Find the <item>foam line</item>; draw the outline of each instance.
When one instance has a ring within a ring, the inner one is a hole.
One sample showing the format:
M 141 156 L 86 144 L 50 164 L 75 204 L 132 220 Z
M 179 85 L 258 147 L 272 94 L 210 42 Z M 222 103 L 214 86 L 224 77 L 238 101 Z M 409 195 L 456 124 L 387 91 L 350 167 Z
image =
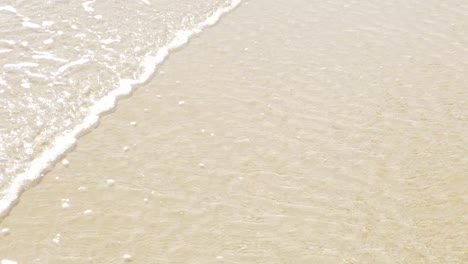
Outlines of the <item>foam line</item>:
M 89 59 L 85 58 L 81 58 L 81 59 L 74 61 L 68 63 L 60 67 L 53 75 L 55 76 L 61 74 L 67 70 L 69 68 L 74 66 L 83 64 L 89 62 Z
M 17 14 L 17 13 L 16 9 L 12 6 L 8 5 L 4 6 L 0 6 L 0 11 L 7 11 Z
M 6 64 L 5 63 L 4 68 L 14 68 L 31 67 L 35 67 L 39 66 L 39 64 L 32 62 L 23 62 L 21 63 L 10 64 Z
M 6 190 L 2 192 L 0 203 L 0 217 L 5 215 L 19 197 L 21 193 L 42 176 L 42 173 L 53 165 L 70 149 L 75 145 L 79 137 L 85 134 L 96 125 L 103 114 L 113 109 L 116 105 L 116 101 L 120 98 L 130 94 L 136 85 L 140 85 L 146 82 L 155 73 L 157 66 L 161 64 L 169 54 L 171 50 L 178 48 L 184 45 L 188 42 L 189 38 L 201 32 L 205 27 L 213 25 L 219 20 L 222 15 L 231 11 L 241 3 L 241 0 L 231 0 L 230 4 L 214 12 L 204 21 L 200 23 L 191 30 L 185 30 L 177 32 L 175 38 L 167 45 L 159 49 L 155 55 L 149 55 L 144 58 L 140 64 L 140 66 L 143 70 L 136 79 L 121 79 L 118 87 L 99 100 L 94 103 L 89 112 L 82 122 L 71 130 L 63 132 L 62 135 L 56 138 L 47 149 L 37 156 L 30 164 L 28 169 L 15 177 Z M 74 62 L 61 67 L 76 65 L 80 63 Z

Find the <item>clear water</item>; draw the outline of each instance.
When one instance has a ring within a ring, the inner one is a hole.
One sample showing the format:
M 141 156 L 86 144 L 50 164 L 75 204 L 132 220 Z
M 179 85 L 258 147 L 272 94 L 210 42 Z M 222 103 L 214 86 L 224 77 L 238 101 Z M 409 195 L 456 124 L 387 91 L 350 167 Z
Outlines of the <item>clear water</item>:
M 99 115 L 114 108 L 117 97 L 129 94 L 134 86 L 145 82 L 154 72 L 156 66 L 163 61 L 169 51 L 187 42 L 190 36 L 200 32 L 202 28 L 216 22 L 220 15 L 235 7 L 240 1 L 218 0 L 174 1 L 158 0 L 127 1 L 119 3 L 110 0 L 98 1 L 62 1 L 58 0 L 36 1 L 8 0 L 0 5 L 0 111 L 0 188 L 1 210 L 5 209 L 25 184 L 36 179 L 68 149 L 73 145 L 80 134 L 97 124 Z

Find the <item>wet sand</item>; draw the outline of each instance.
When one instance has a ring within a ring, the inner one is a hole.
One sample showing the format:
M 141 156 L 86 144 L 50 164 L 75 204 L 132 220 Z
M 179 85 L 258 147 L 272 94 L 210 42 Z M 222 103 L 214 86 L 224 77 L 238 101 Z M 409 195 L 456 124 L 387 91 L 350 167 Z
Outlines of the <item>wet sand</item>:
M 317 2 L 298 0 L 283 2 L 247 1 L 181 49 L 171 55 L 151 81 L 139 88 L 130 98 L 120 101 L 115 112 L 103 117 L 98 128 L 80 139 L 75 150 L 67 155 L 68 164 L 59 163 L 38 185 L 23 194 L 18 204 L 0 224 L 0 228 L 10 228 L 0 235 L 0 257 L 24 263 L 121 263 L 127 260 L 137 263 L 462 263 L 468 262 L 468 195 L 467 69 L 467 5 L 458 5 L 453 1 L 400 1 L 389 3 L 370 1 L 351 4 L 347 1 Z

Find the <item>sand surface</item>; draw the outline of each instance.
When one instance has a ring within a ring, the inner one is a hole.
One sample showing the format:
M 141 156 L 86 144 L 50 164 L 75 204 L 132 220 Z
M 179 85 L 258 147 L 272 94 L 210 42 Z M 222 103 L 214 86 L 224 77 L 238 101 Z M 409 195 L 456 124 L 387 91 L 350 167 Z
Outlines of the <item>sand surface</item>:
M 171 55 L 151 81 L 138 89 L 130 98 L 120 101 L 115 112 L 105 116 L 95 130 L 80 139 L 76 149 L 65 157 L 70 164 L 57 164 L 38 185 L 24 193 L 19 202 L 1 223 L 0 245 L 0 257 L 24 263 L 123 263 L 125 257 L 135 263 L 468 263 L 468 143 L 467 104 L 468 6 L 460 1 L 314 1 L 302 0 L 276 1 L 247 1 L 181 49 Z

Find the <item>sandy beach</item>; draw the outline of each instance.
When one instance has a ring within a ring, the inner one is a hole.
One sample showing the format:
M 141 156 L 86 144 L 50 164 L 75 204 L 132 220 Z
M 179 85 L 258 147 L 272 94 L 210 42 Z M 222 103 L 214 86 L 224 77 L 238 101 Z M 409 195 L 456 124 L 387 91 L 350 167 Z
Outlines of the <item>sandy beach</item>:
M 280 1 L 248 0 L 169 56 L 153 77 L 127 98 L 119 101 L 115 111 L 102 117 L 97 128 L 79 139 L 77 146 L 33 187 L 22 194 L 17 204 L 0 223 L 0 258 L 25 263 L 345 263 L 468 263 L 468 107 L 467 103 L 468 5 L 455 1 L 361 1 Z

